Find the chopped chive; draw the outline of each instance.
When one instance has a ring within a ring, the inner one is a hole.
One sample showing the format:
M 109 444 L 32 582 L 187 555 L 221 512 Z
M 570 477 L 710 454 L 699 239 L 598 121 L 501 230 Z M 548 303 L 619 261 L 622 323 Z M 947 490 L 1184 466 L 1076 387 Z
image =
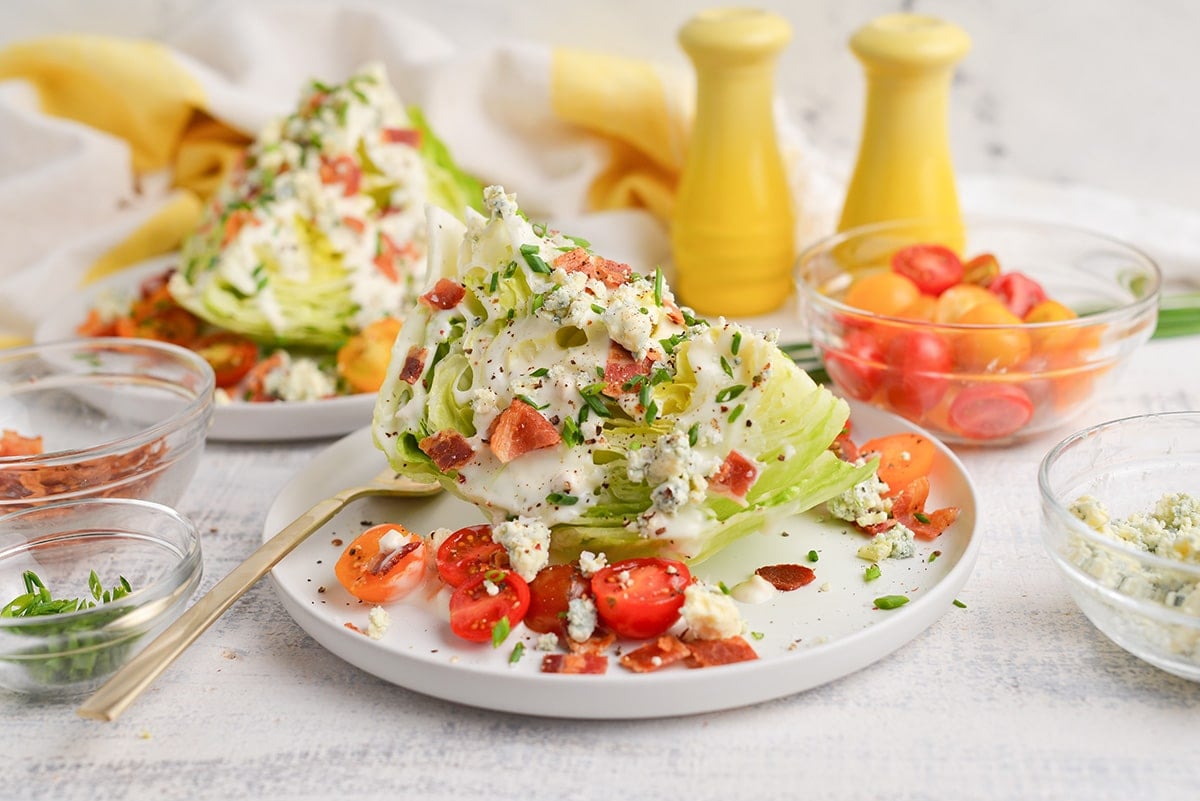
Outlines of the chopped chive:
M 499 271 L 495 271 L 490 275 L 489 290 L 490 292 L 494 293 L 498 290 L 499 276 Z
M 599 315 L 603 315 L 606 311 L 605 307 L 594 303 L 590 305 L 593 312 Z
M 660 343 L 667 354 L 673 354 L 677 346 L 687 338 L 684 334 L 676 334 L 666 339 L 660 340 Z
M 547 231 L 547 225 L 544 223 L 531 223 L 531 227 L 534 233 L 540 238 L 545 238 Z
M 504 642 L 511 632 L 511 626 L 507 616 L 503 616 L 492 626 L 491 639 L 493 648 L 497 648 Z
M 652 375 L 651 380 L 651 385 L 656 385 L 671 380 L 671 373 L 665 368 L 657 368 Z
M 690 446 L 695 447 L 698 441 L 699 435 L 699 423 L 695 423 L 688 429 L 688 440 Z
M 743 403 L 735 407 L 728 416 L 728 422 L 732 423 L 738 419 L 745 409 L 745 404 Z
M 734 376 L 733 368 L 723 355 L 720 358 L 720 363 L 723 371 L 731 378 L 735 377 Z
M 583 436 L 574 418 L 568 417 L 564 420 L 561 435 L 564 443 L 570 448 L 583 443 Z
M 548 368 L 544 367 L 533 370 L 530 375 L 534 377 L 544 377 L 548 375 Z
M 657 418 L 658 413 L 659 411 L 657 403 L 652 399 L 646 408 L 645 420 L 647 424 L 653 424 Z
M 514 398 L 522 401 L 536 410 L 540 410 L 545 408 L 550 404 L 538 405 L 533 399 L 526 395 L 522 394 L 515 394 Z
M 909 602 L 908 597 L 901 595 L 887 595 L 874 599 L 875 607 L 882 610 L 888 610 L 898 608 Z
M 581 237 L 576 236 L 564 235 L 566 239 L 572 242 L 577 246 L 586 250 L 590 248 L 591 244 L 589 241 Z
M 643 382 L 639 391 L 639 401 L 643 408 L 648 408 L 651 401 L 651 387 L 647 384 Z
M 738 384 L 722 389 L 716 394 L 715 399 L 717 403 L 723 403 L 738 397 L 745 391 L 746 386 Z
M 881 571 L 878 564 L 873 564 L 865 569 L 863 576 L 865 582 L 870 582 L 880 577 Z
M 753 639 L 758 640 L 762 640 L 765 635 L 763 632 L 755 631 L 751 631 L 750 633 Z
M 819 553 L 815 550 L 810 550 L 807 555 L 807 560 L 814 563 L 819 560 Z
M 739 352 L 742 336 L 741 331 L 735 331 L 732 338 L 731 349 L 731 353 L 736 356 Z
M 654 286 L 654 296 L 656 305 L 660 307 L 663 305 L 664 276 L 661 267 L 656 267 L 655 271 Z
M 914 512 L 913 515 L 915 519 L 924 524 L 930 523 L 930 519 L 927 515 L 922 512 Z
M 509 664 L 517 664 L 523 656 L 525 647 L 523 642 L 518 641 L 515 645 L 508 659 Z
M 932 563 L 939 557 L 940 557 L 942 552 L 939 550 L 934 550 L 930 555 L 928 559 L 928 563 Z
M 514 276 L 518 266 L 517 262 L 514 260 L 509 262 L 509 263 L 506 267 L 504 275 L 505 278 L 511 278 Z
M 548 264 L 539 256 L 539 246 L 531 244 L 525 244 L 520 247 L 520 251 L 526 263 L 534 273 L 549 274 L 553 271 Z
M 573 506 L 579 501 L 578 497 L 573 495 L 556 492 L 552 492 L 546 496 L 546 500 L 550 503 L 563 506 Z
M 966 604 L 958 599 L 954 599 L 953 605 L 958 608 L 966 608 Z
M 732 593 L 731 589 L 722 581 L 718 582 L 718 586 L 721 592 L 726 595 L 731 595 Z
M 545 293 L 537 293 L 531 297 L 531 306 L 530 313 L 534 314 L 543 306 L 545 298 Z

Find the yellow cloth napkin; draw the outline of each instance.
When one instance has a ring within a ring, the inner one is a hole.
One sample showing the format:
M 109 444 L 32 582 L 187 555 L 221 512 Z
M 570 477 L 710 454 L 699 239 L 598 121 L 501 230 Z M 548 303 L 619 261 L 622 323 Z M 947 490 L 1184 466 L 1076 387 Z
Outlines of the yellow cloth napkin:
M 16 175 L 19 180 L 0 180 L 0 237 L 16 244 L 0 256 L 0 347 L 32 338 L 39 320 L 55 308 L 54 301 L 124 267 L 175 250 L 195 226 L 205 202 L 261 124 L 292 107 L 307 79 L 340 80 L 367 61 L 383 61 L 403 100 L 420 104 L 461 165 L 485 182 L 505 185 L 531 214 L 581 234 L 631 260 L 657 262 L 667 254 L 666 227 L 684 157 L 692 101 L 690 75 L 671 72 L 658 65 L 604 54 L 522 43 L 498 45 L 485 53 L 462 54 L 423 24 L 387 10 L 331 4 L 227 4 L 220 13 L 206 15 L 170 43 L 71 35 L 18 43 L 0 52 L 0 125 L 11 130 L 11 145 L 0 149 L 0 175 Z

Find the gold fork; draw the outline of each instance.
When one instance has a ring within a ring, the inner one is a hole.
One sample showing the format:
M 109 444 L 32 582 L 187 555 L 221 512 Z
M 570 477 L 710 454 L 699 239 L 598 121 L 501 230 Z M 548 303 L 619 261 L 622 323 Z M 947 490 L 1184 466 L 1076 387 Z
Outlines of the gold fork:
M 418 497 L 436 494 L 442 489 L 437 483 L 425 484 L 399 476 L 389 469 L 377 475 L 366 484 L 345 489 L 317 503 L 268 540 L 163 631 L 144 649 L 119 669 L 76 710 L 81 717 L 112 722 L 188 647 L 240 597 L 300 543 L 353 501 L 370 496 Z

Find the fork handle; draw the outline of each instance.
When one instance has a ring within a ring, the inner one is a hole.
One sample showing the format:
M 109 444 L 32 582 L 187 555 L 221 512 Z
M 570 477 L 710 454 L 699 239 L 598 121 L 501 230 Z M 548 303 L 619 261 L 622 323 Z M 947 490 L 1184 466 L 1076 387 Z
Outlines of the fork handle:
M 349 488 L 319 502 L 263 544 L 164 630 L 144 649 L 118 670 L 76 710 L 80 717 L 112 722 L 188 647 L 239 598 L 299 544 L 352 501 L 380 492 L 377 487 L 361 486 Z

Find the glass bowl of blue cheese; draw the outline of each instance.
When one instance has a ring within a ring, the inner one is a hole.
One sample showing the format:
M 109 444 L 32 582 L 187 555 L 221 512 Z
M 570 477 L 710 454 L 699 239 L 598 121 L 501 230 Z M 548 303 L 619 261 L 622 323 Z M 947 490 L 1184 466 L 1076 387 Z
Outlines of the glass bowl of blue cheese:
M 1045 545 L 1076 603 L 1095 626 L 1120 647 L 1151 664 L 1178 676 L 1200 682 L 1200 412 L 1174 412 L 1143 415 L 1107 422 L 1073 434 L 1054 447 L 1043 460 L 1038 475 Z

